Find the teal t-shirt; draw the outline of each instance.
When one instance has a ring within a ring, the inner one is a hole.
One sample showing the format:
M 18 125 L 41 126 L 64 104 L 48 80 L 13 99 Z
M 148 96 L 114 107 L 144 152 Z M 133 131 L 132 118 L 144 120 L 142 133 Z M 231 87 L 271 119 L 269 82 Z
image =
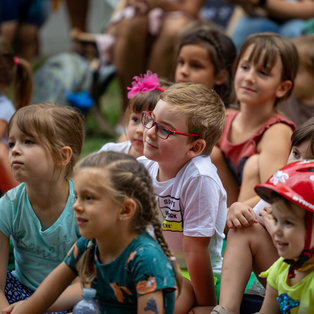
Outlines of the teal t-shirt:
M 92 287 L 97 290 L 96 298 L 100 305 L 101 313 L 112 313 L 116 314 L 129 313 L 137 313 L 137 298 L 142 295 L 153 292 L 157 290 L 163 290 L 165 314 L 173 313 L 175 301 L 175 280 L 172 266 L 157 242 L 151 236 L 146 233 L 142 233 L 134 239 L 122 253 L 113 261 L 107 264 L 101 264 L 97 257 L 98 250 L 95 246 L 94 262 L 96 266 L 97 277 L 92 283 Z M 76 265 L 82 254 L 86 251 L 89 240 L 82 237 L 78 241 L 73 247 L 65 259 L 65 263 L 77 274 Z
M 35 290 L 46 276 L 58 265 L 62 262 L 67 253 L 72 246 L 78 239 L 80 235 L 75 219 L 72 207 L 75 201 L 73 186 L 73 181 L 69 179 L 69 196 L 65 208 L 55 223 L 47 229 L 43 230 L 40 222 L 33 210 L 27 195 L 24 182 L 7 192 L 0 200 L 0 231 L 7 237 L 11 237 L 14 248 L 15 264 L 14 276 L 23 284 L 30 289 Z

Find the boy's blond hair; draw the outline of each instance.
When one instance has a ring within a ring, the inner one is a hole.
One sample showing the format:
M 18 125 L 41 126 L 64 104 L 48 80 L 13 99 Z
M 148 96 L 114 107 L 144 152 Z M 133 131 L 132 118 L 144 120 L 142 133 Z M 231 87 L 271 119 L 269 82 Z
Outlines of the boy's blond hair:
M 188 132 L 200 135 L 200 138 L 204 139 L 206 143 L 206 147 L 202 153 L 208 155 L 210 154 L 214 146 L 218 141 L 223 131 L 225 123 L 225 108 L 223 102 L 214 90 L 202 84 L 194 83 L 176 83 L 168 88 L 165 92 L 161 93 L 160 99 L 166 102 L 171 106 L 170 110 L 177 111 L 185 115 L 188 128 Z M 198 137 L 191 137 L 191 141 L 196 140 Z

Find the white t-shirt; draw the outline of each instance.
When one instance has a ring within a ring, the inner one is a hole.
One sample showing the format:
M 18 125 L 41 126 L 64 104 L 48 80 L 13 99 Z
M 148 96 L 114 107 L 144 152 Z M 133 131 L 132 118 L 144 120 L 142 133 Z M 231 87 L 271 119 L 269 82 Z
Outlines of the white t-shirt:
M 12 102 L 5 96 L 4 95 L 0 95 L 0 120 L 4 120 L 7 124 L 8 123 L 15 112 L 16 111 L 14 106 Z M 7 130 L 2 138 L 0 138 L 0 140 L 6 145 L 8 145 L 7 136 Z
M 139 157 L 138 160 L 144 164 L 148 170 L 152 178 L 158 206 L 160 217 L 163 224 L 164 235 L 171 250 L 176 257 L 180 267 L 186 267 L 183 249 L 182 245 L 183 235 L 193 237 L 211 237 L 209 248 L 213 272 L 220 275 L 222 260 L 221 253 L 224 235 L 224 230 L 226 222 L 227 209 L 226 200 L 226 193 L 224 189 L 215 167 L 208 156 L 197 156 L 185 164 L 180 170 L 175 177 L 167 181 L 161 182 L 157 181 L 157 176 L 159 167 L 157 162 L 149 160 L 145 157 Z
M 106 151 L 114 151 L 123 153 L 128 154 L 131 147 L 131 142 L 129 141 L 123 141 L 125 142 L 115 143 L 107 143 L 101 147 L 101 149 L 97 152 Z

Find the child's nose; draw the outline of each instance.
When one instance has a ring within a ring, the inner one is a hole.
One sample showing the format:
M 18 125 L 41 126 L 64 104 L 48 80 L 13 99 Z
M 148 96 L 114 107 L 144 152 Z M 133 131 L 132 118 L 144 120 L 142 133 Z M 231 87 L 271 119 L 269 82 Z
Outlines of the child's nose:
M 144 127 L 141 123 L 137 126 L 136 131 L 138 133 L 143 133 L 145 128 Z
M 248 81 L 253 82 L 255 81 L 255 72 L 253 68 L 251 68 L 247 73 L 245 78 L 247 82 Z
M 15 143 L 10 149 L 12 155 L 15 155 L 20 153 L 21 149 L 20 145 L 18 144 L 20 143 Z
M 145 132 L 147 136 L 153 138 L 151 137 L 156 137 L 157 135 L 158 128 L 156 124 L 154 124 L 150 129 L 146 129 Z
M 73 205 L 73 207 L 72 205 L 74 211 L 82 211 L 83 208 L 82 207 L 80 203 L 78 198 L 77 197 Z

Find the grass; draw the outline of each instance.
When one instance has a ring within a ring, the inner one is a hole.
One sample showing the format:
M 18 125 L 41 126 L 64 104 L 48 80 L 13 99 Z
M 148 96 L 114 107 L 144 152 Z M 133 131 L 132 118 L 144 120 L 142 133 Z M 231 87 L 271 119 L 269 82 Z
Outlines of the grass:
M 118 81 L 114 78 L 110 83 L 105 93 L 100 97 L 101 110 L 104 120 L 114 129 L 119 122 L 121 118 L 121 99 Z M 91 114 L 88 114 L 86 121 L 86 135 L 81 157 L 83 157 L 92 152 L 99 150 L 105 143 L 110 142 L 116 141 L 117 137 L 108 136 L 108 135 L 101 131 L 95 120 Z

